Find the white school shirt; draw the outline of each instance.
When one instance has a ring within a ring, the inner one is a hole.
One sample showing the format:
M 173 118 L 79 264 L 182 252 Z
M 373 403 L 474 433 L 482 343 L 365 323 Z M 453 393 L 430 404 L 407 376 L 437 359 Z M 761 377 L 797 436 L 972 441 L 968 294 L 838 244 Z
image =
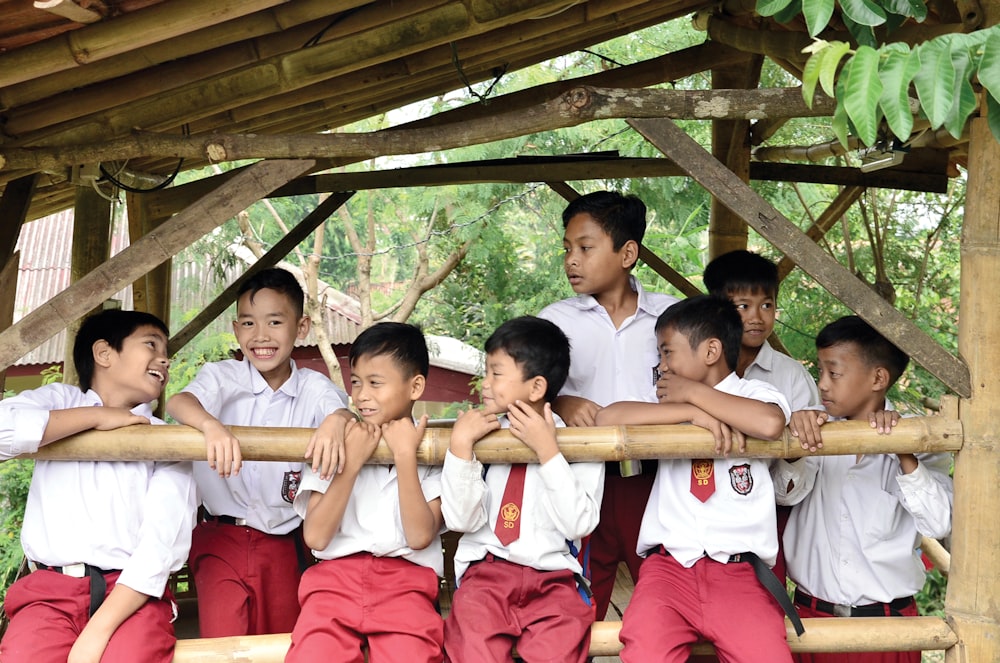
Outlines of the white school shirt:
M 118 583 L 149 596 L 162 597 L 169 574 L 180 569 L 188 555 L 196 510 L 196 492 L 190 462 L 114 461 L 35 461 L 20 540 L 27 559 L 50 566 L 65 566 L 84 563 L 106 570 L 122 570 Z M 82 392 L 78 387 L 56 383 L 0 401 L 0 459 L 37 451 L 52 410 L 104 405 L 95 391 Z M 157 424 L 164 423 L 153 416 L 149 404 L 142 404 L 131 411 Z
M 401 557 L 413 563 L 433 569 L 440 578 L 444 575 L 442 546 L 439 532 L 425 549 L 415 550 L 407 545 L 400 510 L 398 480 L 395 466 L 365 465 L 357 476 L 339 528 L 325 549 L 311 551 L 318 560 L 332 560 L 365 551 L 379 557 Z M 307 464 L 304 468 L 301 487 L 294 501 L 294 507 L 300 517 L 304 519 L 312 492 L 325 493 L 332 482 L 344 476 L 339 474 L 330 480 L 323 480 Z M 417 470 L 424 497 L 427 502 L 441 497 L 441 466 L 418 465 Z
M 264 378 L 249 361 L 225 360 L 204 365 L 184 391 L 195 396 L 206 411 L 225 425 L 317 428 L 327 415 L 347 406 L 346 395 L 323 374 L 309 369 L 298 369 L 292 360 L 292 374 L 277 391 L 271 389 Z M 202 503 L 211 515 L 246 519 L 247 525 L 268 534 L 283 535 L 297 528 L 301 522 L 292 505 L 301 480 L 303 462 L 245 461 L 238 476 L 223 478 L 204 461 L 194 462 L 194 473 Z
M 752 552 L 772 567 L 775 562 L 778 548 L 774 491 L 767 459 L 730 457 L 714 459 L 715 492 L 703 503 L 690 492 L 691 461 L 687 459 L 661 459 L 640 529 L 637 551 L 642 557 L 651 548 L 663 545 L 682 566 L 688 568 L 705 555 L 725 564 L 731 555 Z M 790 413 L 785 397 L 773 386 L 762 381 L 741 379 L 735 373 L 731 373 L 714 388 L 726 393 L 774 404 L 780 407 L 787 423 Z
M 638 296 L 637 310 L 617 328 L 603 306 L 592 295 L 581 295 L 556 302 L 544 308 L 537 316 L 555 323 L 569 337 L 571 352 L 569 375 L 559 395 L 584 397 L 603 407 L 613 402 L 626 401 L 657 402 L 654 371 L 659 362 L 656 337 L 654 327 L 659 315 L 678 300 L 673 296 L 645 291 L 635 277 L 630 277 L 630 284 Z
M 603 462 L 568 463 L 561 452 L 543 465 L 536 463 L 528 464 L 525 478 L 519 538 L 505 547 L 493 532 L 512 465 L 508 464 L 489 464 L 484 480 L 482 463 L 474 457 L 470 462 L 457 457 L 448 450 L 444 461 L 442 479 L 442 511 L 447 529 L 464 533 L 459 542 L 455 556 L 456 579 L 460 580 L 469 565 L 490 553 L 514 563 L 544 571 L 568 569 L 577 574 L 583 570 L 570 548 L 571 541 L 575 552 L 580 550 L 580 540 L 592 532 L 599 522 L 605 467 Z M 504 416 L 500 418 L 502 428 L 509 428 L 509 420 Z M 565 427 L 563 421 L 556 416 L 556 427 Z
M 744 378 L 764 381 L 776 387 L 786 398 L 792 412 L 808 409 L 822 410 L 816 383 L 803 365 L 792 357 L 776 351 L 765 341 L 754 360 L 744 372 Z
M 917 549 L 922 535 L 937 539 L 950 534 L 954 483 L 949 475 L 952 455 L 945 453 L 917 454 L 918 468 L 909 475 L 902 474 L 896 454 L 865 454 L 859 462 L 856 455 L 808 456 L 796 462 L 778 461 L 773 470 L 778 504 L 794 505 L 783 538 L 788 574 L 805 593 L 837 604 L 854 605 L 885 603 L 917 593 L 925 584 L 925 570 Z M 789 481 L 795 482 L 791 492 L 787 488 Z

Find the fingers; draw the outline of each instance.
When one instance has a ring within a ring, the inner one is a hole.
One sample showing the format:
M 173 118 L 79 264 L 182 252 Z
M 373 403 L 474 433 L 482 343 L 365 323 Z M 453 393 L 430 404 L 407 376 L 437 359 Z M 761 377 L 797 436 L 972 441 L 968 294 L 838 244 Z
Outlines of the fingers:
M 745 454 L 747 450 L 747 439 L 745 434 L 741 431 L 733 429 L 733 436 L 735 442 L 736 442 L 739 453 Z

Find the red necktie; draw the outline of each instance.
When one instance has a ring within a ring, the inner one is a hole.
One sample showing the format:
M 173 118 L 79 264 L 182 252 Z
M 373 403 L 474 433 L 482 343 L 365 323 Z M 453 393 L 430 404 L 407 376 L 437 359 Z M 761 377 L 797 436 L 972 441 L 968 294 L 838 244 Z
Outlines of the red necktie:
M 691 478 L 690 489 L 692 494 L 702 502 L 706 502 L 715 491 L 714 470 L 714 461 L 710 459 L 693 459 L 691 462 Z
M 521 505 L 523 498 L 525 476 L 527 465 L 523 464 L 516 464 L 511 466 L 494 530 L 497 537 L 502 545 L 507 546 L 520 537 Z

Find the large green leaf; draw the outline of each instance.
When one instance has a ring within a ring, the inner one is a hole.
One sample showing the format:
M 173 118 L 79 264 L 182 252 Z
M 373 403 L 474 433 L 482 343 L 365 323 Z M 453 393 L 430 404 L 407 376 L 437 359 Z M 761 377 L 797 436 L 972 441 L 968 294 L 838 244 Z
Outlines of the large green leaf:
M 782 24 L 786 24 L 797 18 L 801 14 L 802 8 L 801 0 L 794 0 L 783 9 L 773 15 L 774 20 Z
M 989 32 L 983 45 L 982 55 L 979 59 L 978 68 L 978 79 L 982 86 L 991 93 L 994 99 L 1000 100 L 1000 24 L 982 32 Z
M 879 75 L 883 88 L 879 103 L 890 129 L 895 136 L 904 140 L 909 137 L 913 124 L 913 116 L 910 109 L 908 92 L 910 83 L 919 65 L 919 60 L 904 43 L 892 43 L 882 49 L 886 57 L 880 62 Z
M 842 77 L 846 76 L 845 95 L 843 99 L 846 112 L 854 125 L 862 142 L 869 146 L 873 145 L 878 137 L 878 127 L 880 119 L 878 104 L 883 88 L 878 72 L 879 60 L 878 51 L 866 46 L 860 46 L 851 59 L 850 70 L 842 73 Z
M 839 141 L 845 148 L 849 147 L 849 119 L 842 100 L 845 94 L 845 85 L 844 81 L 851 66 L 850 59 L 845 65 L 843 74 L 836 87 L 836 97 L 837 101 L 832 121 L 832 128 Z
M 805 19 L 807 28 L 810 36 L 814 38 L 827 26 L 833 14 L 834 8 L 834 0 L 802 0 L 802 13 Z
M 760 16 L 772 16 L 786 7 L 793 1 L 791 0 L 758 0 L 756 10 Z
M 925 3 L 920 0 L 883 0 L 882 5 L 887 12 L 905 17 L 911 17 L 920 22 L 921 22 L 927 17 L 927 8 Z
M 870 26 L 860 24 L 852 20 L 847 14 L 842 13 L 841 18 L 851 35 L 859 45 L 869 46 L 873 48 L 878 48 L 879 43 L 875 36 L 873 28 Z
M 823 90 L 829 96 L 834 96 L 835 88 L 834 83 L 840 62 L 843 58 L 850 50 L 850 45 L 845 42 L 831 42 L 825 50 L 825 53 L 819 67 L 819 79 Z
M 861 25 L 868 26 L 873 26 L 880 25 L 886 21 L 886 12 L 881 6 L 872 0 L 841 0 L 841 6 L 844 14 L 854 22 Z
M 823 48 L 822 50 L 812 53 L 804 66 L 802 74 L 802 90 L 803 98 L 807 106 L 811 109 L 815 92 L 815 88 L 819 80 L 819 74 L 822 61 L 828 48 Z
M 916 50 L 921 65 L 914 76 L 914 82 L 922 109 L 934 129 L 939 128 L 944 122 L 952 105 L 953 99 L 955 72 L 951 57 L 951 40 L 944 38 L 950 35 L 946 35 L 919 45 Z
M 1000 102 L 992 94 L 988 94 L 986 97 L 988 123 L 992 133 L 996 140 L 1000 142 Z
M 956 140 L 961 136 L 967 120 L 977 106 L 977 99 L 969 78 L 973 65 L 968 48 L 962 40 L 955 40 L 951 51 L 952 63 L 956 73 L 952 95 L 953 101 L 943 125 Z

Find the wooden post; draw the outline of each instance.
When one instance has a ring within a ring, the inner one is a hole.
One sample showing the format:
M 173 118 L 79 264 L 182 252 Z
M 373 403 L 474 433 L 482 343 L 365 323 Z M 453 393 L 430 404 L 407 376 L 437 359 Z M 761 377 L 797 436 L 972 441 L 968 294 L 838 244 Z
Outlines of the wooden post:
M 4 266 L 0 260 L 0 332 L 12 324 L 19 264 L 19 251 L 14 253 Z M 0 399 L 2 399 L 5 386 L 6 368 L 1 368 L 0 373 Z
M 993 138 L 984 117 L 971 120 L 968 185 L 961 245 L 961 314 L 959 318 L 959 352 L 970 368 L 972 396 L 960 403 L 960 416 L 965 432 L 965 445 L 956 456 L 954 476 L 955 487 L 951 566 L 945 609 L 961 642 L 946 653 L 946 663 L 1000 661 L 1000 527 L 996 526 L 1000 504 L 1000 441 L 996 423 L 1000 418 L 1000 372 L 996 369 L 1000 355 L 1000 313 L 993 288 L 1000 280 L 1000 142 Z M 1000 1 L 982 3 L 993 25 L 1000 21 Z

